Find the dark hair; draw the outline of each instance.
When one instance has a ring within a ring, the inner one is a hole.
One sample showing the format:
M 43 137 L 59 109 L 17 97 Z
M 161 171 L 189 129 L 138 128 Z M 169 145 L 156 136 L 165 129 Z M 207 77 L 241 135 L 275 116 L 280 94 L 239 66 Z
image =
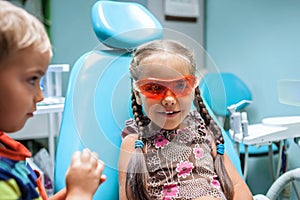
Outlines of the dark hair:
M 211 117 L 205 105 L 201 96 L 200 91 L 198 87 L 197 86 L 195 90 L 195 94 L 194 105 L 196 106 L 197 110 L 200 114 L 208 128 L 214 133 L 216 146 L 217 145 L 222 144 L 224 144 L 224 139 L 222 135 L 222 131 Z M 229 200 L 233 199 L 233 194 L 234 194 L 232 181 L 231 180 L 229 176 L 225 167 L 222 154 L 217 153 L 217 154 L 215 158 L 214 164 L 217 175 L 218 173 L 219 180 L 226 198 Z
M 150 42 L 138 48 L 134 54 L 132 62 L 130 66 L 130 71 L 133 79 L 138 80 L 139 74 L 139 66 L 145 59 L 151 57 L 154 53 L 158 57 L 163 54 L 168 54 L 182 57 L 189 62 L 191 74 L 195 74 L 196 68 L 193 54 L 187 49 L 177 42 L 169 40 L 155 40 L 157 41 Z M 146 200 L 150 199 L 147 189 L 147 180 L 148 174 L 144 156 L 141 148 L 136 148 L 134 153 L 129 163 L 126 178 L 126 195 L 128 200 Z M 211 117 L 201 97 L 199 88 L 196 86 L 194 104 L 204 121 L 206 125 L 214 135 L 216 145 L 220 144 L 224 144 L 224 139 L 221 130 Z M 227 199 L 232 200 L 233 198 L 233 185 L 224 165 L 223 156 L 218 153 L 214 161 L 215 170 L 219 177 L 220 184 Z M 132 108 L 134 117 L 139 130 L 139 139 L 147 138 L 149 133 L 147 127 L 150 121 L 147 117 L 143 115 L 142 106 L 137 103 L 134 92 L 132 90 Z
M 147 191 L 147 175 L 148 177 L 147 169 L 142 148 L 136 148 L 134 153 L 130 160 L 127 170 L 126 183 L 125 187 L 126 195 L 127 199 L 134 200 L 150 200 L 150 198 Z M 133 91 L 132 92 L 132 109 L 134 117 L 139 129 L 139 134 L 138 139 L 142 139 L 148 133 L 145 129 L 149 122 L 149 119 L 145 116 L 143 114 L 141 105 L 137 104 L 136 99 L 136 98 Z

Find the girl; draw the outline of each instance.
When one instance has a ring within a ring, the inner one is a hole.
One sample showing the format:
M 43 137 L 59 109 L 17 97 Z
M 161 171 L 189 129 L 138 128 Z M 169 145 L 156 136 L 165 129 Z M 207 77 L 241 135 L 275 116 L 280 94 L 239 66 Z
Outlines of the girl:
M 119 164 L 120 199 L 140 200 L 151 199 L 230 199 L 252 199 L 251 193 L 224 151 L 224 140 L 220 129 L 210 116 L 202 100 L 198 87 L 199 79 L 195 76 L 196 68 L 193 54 L 180 44 L 174 41 L 166 40 L 157 40 L 140 46 L 134 53 L 130 68 L 130 72 L 133 80 L 132 101 L 132 106 L 134 118 L 126 122 L 126 126 L 122 133 L 124 138 L 122 143 Z M 189 111 L 193 101 L 198 111 Z

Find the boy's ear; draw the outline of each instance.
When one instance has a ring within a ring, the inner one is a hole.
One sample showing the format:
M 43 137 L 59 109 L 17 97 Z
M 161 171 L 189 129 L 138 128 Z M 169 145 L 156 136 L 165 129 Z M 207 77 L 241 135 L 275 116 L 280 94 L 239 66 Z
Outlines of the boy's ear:
M 140 96 L 138 91 L 134 90 L 133 89 L 134 93 L 135 96 L 136 100 L 136 101 L 138 105 L 142 105 L 142 100 Z

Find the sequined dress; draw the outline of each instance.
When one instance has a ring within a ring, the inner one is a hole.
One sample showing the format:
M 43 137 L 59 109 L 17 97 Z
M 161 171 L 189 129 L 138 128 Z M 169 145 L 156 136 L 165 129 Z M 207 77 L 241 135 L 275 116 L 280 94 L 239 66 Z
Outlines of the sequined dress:
M 205 196 L 220 199 L 226 199 L 218 181 L 218 177 L 214 169 L 214 163 L 212 155 L 212 141 L 213 137 L 206 127 L 202 119 L 197 111 L 191 111 L 184 121 L 188 126 L 185 128 L 174 130 L 165 130 L 153 131 L 150 138 L 144 139 L 145 147 L 145 159 L 149 174 L 148 181 L 148 190 L 151 198 L 169 200 L 174 199 L 179 200 L 192 199 Z M 126 122 L 126 127 L 123 131 L 123 136 L 130 133 L 137 133 L 137 127 L 135 121 L 131 119 Z

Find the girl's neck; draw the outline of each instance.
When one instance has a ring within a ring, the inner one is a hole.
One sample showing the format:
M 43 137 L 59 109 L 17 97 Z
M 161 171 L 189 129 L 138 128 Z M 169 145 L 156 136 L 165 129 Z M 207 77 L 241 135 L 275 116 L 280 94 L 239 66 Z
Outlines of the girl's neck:
M 151 121 L 148 126 L 150 131 L 153 132 L 154 132 L 162 130 L 172 131 L 173 130 L 182 129 L 188 127 L 189 125 L 186 120 L 183 120 L 176 128 L 172 129 L 165 129 L 162 127 L 158 126 L 158 125 Z

